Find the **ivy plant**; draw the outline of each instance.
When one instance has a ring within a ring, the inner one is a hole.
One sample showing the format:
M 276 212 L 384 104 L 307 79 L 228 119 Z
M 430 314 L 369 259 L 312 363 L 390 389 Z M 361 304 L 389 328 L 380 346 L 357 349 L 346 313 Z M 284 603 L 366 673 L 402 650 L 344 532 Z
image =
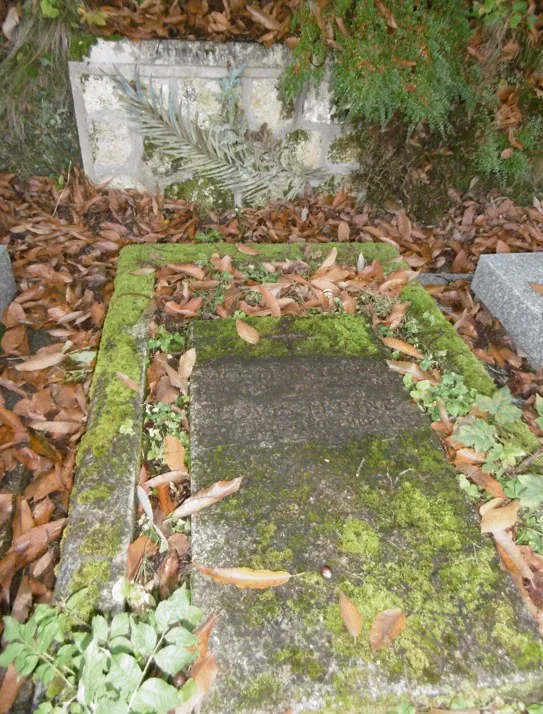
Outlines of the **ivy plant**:
M 122 612 L 109 619 L 97 613 L 88 626 L 74 617 L 70 609 L 71 599 L 60 609 L 43 604 L 37 606 L 31 618 L 24 625 L 11 616 L 4 619 L 4 638 L 9 644 L 0 656 L 0 666 L 6 667 L 13 663 L 19 675 L 32 677 L 46 687 L 46 698 L 34 712 L 39 714 L 162 714 L 181 706 L 195 694 L 195 682 L 190 678 L 180 689 L 171 683 L 171 678 L 187 668 L 197 658 L 198 638 L 192 633 L 201 618 L 201 611 L 190 604 L 189 595 L 184 585 L 156 607 L 135 613 Z M 73 597 L 85 596 L 83 590 Z
M 433 384 L 428 380 L 422 380 L 415 384 L 412 376 L 408 374 L 404 375 L 404 385 L 410 389 L 410 395 L 431 417 L 435 421 L 440 420 L 439 408 L 437 404 L 438 399 L 443 403 L 448 414 L 454 418 L 465 416 L 474 405 L 476 397 L 476 391 L 466 385 L 462 376 L 452 372 L 443 373 L 441 384 Z

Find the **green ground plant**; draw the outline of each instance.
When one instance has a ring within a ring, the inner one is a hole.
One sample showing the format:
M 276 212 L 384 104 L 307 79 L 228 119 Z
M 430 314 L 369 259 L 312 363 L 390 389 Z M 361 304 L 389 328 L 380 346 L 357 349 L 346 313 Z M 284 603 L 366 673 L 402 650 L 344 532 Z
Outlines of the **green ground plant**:
M 141 586 L 121 581 L 114 589 L 122 601 L 128 600 L 137 606 L 137 612 L 124 612 L 108 617 L 96 613 L 88 625 L 73 616 L 73 608 L 77 608 L 76 601 L 85 597 L 85 591 L 76 592 L 64 606 L 57 608 L 43 604 L 37 605 L 31 618 L 23 625 L 12 617 L 4 618 L 4 640 L 9 643 L 0 656 L 0 666 L 5 667 L 13 663 L 20 676 L 29 676 L 46 687 L 46 699 L 34 710 L 39 714 L 131 714 L 165 713 L 187 702 L 196 692 L 194 681 L 189 678 L 180 689 L 171 683 L 174 676 L 185 669 L 196 659 L 198 639 L 193 632 L 201 617 L 201 611 L 190 604 L 189 595 L 184 585 L 155 607 L 154 602 Z
M 352 124 L 356 134 L 348 150 L 357 153 L 361 168 L 355 184 L 367 189 L 368 200 L 377 205 L 393 196 L 426 222 L 434 222 L 450 201 L 450 188 L 462 192 L 476 185 L 481 191 L 496 187 L 510 192 L 518 201 L 531 202 L 533 191 L 541 182 L 541 123 L 542 99 L 532 78 L 540 76 L 542 65 L 535 11 L 530 3 L 511 0 L 487 0 L 471 3 L 460 0 L 413 4 L 394 0 L 384 3 L 348 0 L 334 0 L 319 9 L 310 1 L 299 4 L 293 27 L 301 35 L 290 65 L 281 81 L 283 99 L 291 106 L 308 85 L 321 82 L 329 66 L 331 91 L 337 117 Z M 510 122 L 503 125 L 495 119 L 499 104 L 496 91 L 510 86 L 519 96 L 520 104 L 515 129 L 519 140 L 513 152 L 509 139 Z

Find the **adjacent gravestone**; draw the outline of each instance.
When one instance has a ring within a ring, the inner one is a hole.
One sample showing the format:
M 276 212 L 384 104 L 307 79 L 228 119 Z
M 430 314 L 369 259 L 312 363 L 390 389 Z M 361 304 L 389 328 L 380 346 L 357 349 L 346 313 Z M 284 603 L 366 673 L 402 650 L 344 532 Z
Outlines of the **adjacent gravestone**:
M 232 70 L 240 70 L 239 101 L 251 131 L 257 131 L 265 124 L 275 138 L 285 140 L 288 157 L 310 168 L 324 167 L 330 174 L 344 174 L 358 167 L 355 140 L 334 120 L 329 85 L 326 79 L 316 88 L 309 89 L 295 104 L 291 111 L 285 111 L 279 97 L 278 80 L 291 60 L 291 51 L 285 46 L 277 45 L 267 48 L 260 44 L 247 42 L 214 43 L 171 40 L 156 40 L 139 42 L 98 40 L 83 62 L 70 62 L 70 77 L 85 173 L 96 181 L 111 181 L 111 186 L 126 188 L 168 189 L 171 194 L 190 200 L 199 183 L 178 162 L 153 150 L 152 142 L 145 142 L 130 122 L 110 76 L 120 72 L 132 81 L 137 69 L 145 85 L 152 77 L 155 88 L 162 91 L 165 102 L 171 97 L 182 110 L 204 126 L 224 117 L 222 107 L 224 93 L 221 86 Z
M 10 303 L 16 291 L 16 285 L 12 270 L 8 251 L 5 246 L 0 246 L 0 314 Z
M 500 320 L 518 347 L 524 351 L 533 367 L 537 369 L 543 365 L 543 253 L 527 253 L 525 254 L 506 254 L 482 255 L 479 260 L 472 286 L 476 295 L 496 318 Z
M 244 477 L 239 493 L 192 517 L 193 560 L 205 566 L 263 568 L 301 574 L 280 587 L 264 590 L 242 590 L 195 573 L 192 584 L 194 602 L 206 612 L 224 611 L 214 636 L 213 649 L 219 657 L 220 675 L 202 710 L 208 714 L 223 714 L 226 710 L 242 714 L 319 711 L 382 714 L 406 698 L 417 704 L 445 701 L 456 695 L 508 695 L 526 698 L 543 695 L 542 647 L 536 629 L 508 576 L 499 569 L 493 541 L 481 535 L 475 515 L 424 416 L 410 400 L 398 376 L 391 373 L 369 324 L 358 316 L 254 320 L 261 337 L 257 345 L 250 345 L 238 338 L 233 320 L 192 323 L 192 339 L 199 358 L 191 380 L 191 468 L 194 492 L 218 480 Z M 371 652 L 369 631 L 378 612 L 398 607 L 408 616 L 405 630 L 387 647 Z M 338 605 L 339 590 L 353 599 L 363 616 L 363 630 L 357 641 L 347 633 Z

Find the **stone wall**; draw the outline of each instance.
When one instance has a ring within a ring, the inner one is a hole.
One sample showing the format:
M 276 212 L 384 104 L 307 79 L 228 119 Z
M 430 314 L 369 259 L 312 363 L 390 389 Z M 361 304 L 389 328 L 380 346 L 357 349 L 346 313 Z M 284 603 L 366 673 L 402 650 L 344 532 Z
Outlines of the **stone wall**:
M 165 98 L 170 96 L 192 115 L 197 113 L 204 124 L 219 113 L 223 94 L 218 80 L 228 76 L 230 69 L 244 67 L 240 77 L 240 98 L 251 130 L 258 130 L 265 122 L 276 138 L 288 141 L 300 162 L 311 168 L 324 167 L 325 174 L 338 175 L 347 174 L 356 166 L 341 140 L 343 128 L 332 120 L 329 86 L 325 80 L 318 89 L 311 89 L 299 98 L 288 117 L 278 97 L 277 87 L 278 79 L 289 61 L 290 49 L 279 45 L 268 48 L 252 43 L 214 43 L 179 41 L 113 42 L 101 40 L 92 47 L 89 55 L 83 62 L 70 62 L 70 74 L 85 172 L 96 182 L 110 180 L 113 187 L 160 189 L 186 181 L 191 176 L 149 148 L 128 118 L 114 83 L 108 76 L 120 71 L 132 81 L 137 67 L 143 82 L 152 78 L 154 87 L 161 87 Z

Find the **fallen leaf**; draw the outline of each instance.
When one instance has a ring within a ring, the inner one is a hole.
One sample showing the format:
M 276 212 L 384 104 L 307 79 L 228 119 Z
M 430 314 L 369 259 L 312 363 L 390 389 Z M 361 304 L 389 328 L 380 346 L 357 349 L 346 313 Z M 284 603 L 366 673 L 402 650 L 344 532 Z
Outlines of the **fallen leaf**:
M 142 487 L 138 485 L 136 491 L 139 502 L 151 525 L 161 540 L 165 548 L 168 549 L 168 542 L 162 531 L 160 529 L 155 523 L 153 509 L 148 496 Z
M 247 5 L 246 8 L 247 11 L 251 16 L 254 21 L 264 26 L 269 30 L 281 30 L 281 24 L 275 19 L 266 13 L 254 7 Z
M 13 663 L 8 666 L 0 687 L 0 714 L 7 714 L 11 711 L 19 690 L 26 680 L 25 676 L 20 679 Z
M 215 482 L 212 486 L 197 493 L 191 496 L 179 507 L 172 513 L 172 518 L 184 518 L 205 508 L 221 500 L 227 496 L 236 493 L 240 488 L 243 477 L 239 477 L 232 480 L 226 480 Z
M 350 635 L 357 639 L 361 632 L 363 623 L 361 614 L 356 606 L 349 597 L 340 591 L 339 594 L 339 603 L 340 613 L 344 623 Z
M 123 384 L 130 389 L 136 392 L 136 393 L 140 393 L 141 390 L 140 385 L 136 380 L 123 373 L 117 370 L 116 375 Z
M 66 355 L 57 351 L 56 353 L 52 353 L 38 354 L 15 366 L 15 369 L 19 371 L 32 371 L 44 369 L 59 364 L 66 359 Z
M 410 241 L 412 229 L 411 223 L 404 210 L 398 212 L 397 217 L 397 221 L 398 229 L 401 235 L 406 241 Z
M 504 530 L 512 527 L 516 524 L 520 501 L 515 500 L 505 506 L 498 508 L 494 508 L 484 513 L 481 520 L 481 533 L 493 533 L 497 531 Z
M 340 221 L 338 228 L 338 240 L 341 242 L 345 242 L 349 240 L 350 236 L 350 227 L 348 223 L 344 221 Z
M 155 488 L 161 485 L 166 484 L 179 482 L 187 479 L 188 473 L 186 469 L 181 470 L 173 470 L 159 475 L 148 480 L 143 484 L 143 488 L 148 492 L 151 488 Z
M 543 295 L 543 284 L 536 283 L 534 282 L 530 282 L 530 287 L 536 292 Z
M 6 15 L 5 19 L 2 25 L 2 31 L 4 35 L 10 42 L 14 39 L 15 35 L 15 31 L 19 23 L 20 19 L 20 14 L 18 5 L 13 5 L 8 11 Z
M 199 642 L 199 658 L 202 659 L 207 655 L 207 652 L 209 637 L 213 629 L 222 615 L 220 612 L 213 614 L 205 620 L 205 622 L 198 626 L 194 633 L 198 638 Z
M 165 438 L 163 444 L 163 461 L 167 464 L 171 471 L 185 471 L 185 449 L 179 440 L 175 435 L 169 434 Z
M 394 608 L 380 612 L 373 621 L 370 633 L 370 638 L 371 648 L 374 653 L 379 650 L 387 647 L 396 639 L 406 626 L 407 619 L 405 614 L 400 608 Z
M 236 247 L 238 251 L 244 254 L 252 256 L 259 255 L 259 251 L 254 248 L 253 247 L 246 244 L 240 243 L 236 243 Z
M 399 351 L 412 357 L 418 359 L 423 359 L 424 355 L 418 350 L 414 347 L 408 343 L 398 338 L 390 337 L 384 337 L 383 340 L 384 344 L 394 351 Z
M 192 373 L 193 369 L 195 365 L 197 356 L 195 348 L 191 348 L 184 353 L 181 357 L 179 361 L 178 370 L 178 374 L 180 378 L 184 380 L 188 380 Z
M 270 310 L 271 316 L 276 318 L 281 316 L 281 309 L 278 302 L 276 297 L 263 285 L 260 285 L 260 291 L 263 297 L 266 304 Z
M 239 319 L 236 319 L 236 329 L 239 336 L 245 341 L 251 344 L 256 345 L 260 338 L 259 334 L 256 329 Z
M 321 273 L 325 272 L 335 265 L 336 260 L 337 256 L 337 248 L 332 248 L 323 262 L 318 269 L 316 273 Z
M 261 589 L 283 585 L 289 581 L 292 575 L 285 571 L 255 570 L 247 567 L 229 568 L 208 568 L 193 562 L 194 568 L 204 575 L 210 577 L 216 581 L 221 583 L 234 585 L 241 588 Z
M 134 580 L 137 575 L 142 560 L 144 556 L 150 557 L 154 555 L 158 552 L 158 545 L 150 537 L 143 535 L 141 535 L 129 545 L 127 557 L 127 578 L 130 580 Z

